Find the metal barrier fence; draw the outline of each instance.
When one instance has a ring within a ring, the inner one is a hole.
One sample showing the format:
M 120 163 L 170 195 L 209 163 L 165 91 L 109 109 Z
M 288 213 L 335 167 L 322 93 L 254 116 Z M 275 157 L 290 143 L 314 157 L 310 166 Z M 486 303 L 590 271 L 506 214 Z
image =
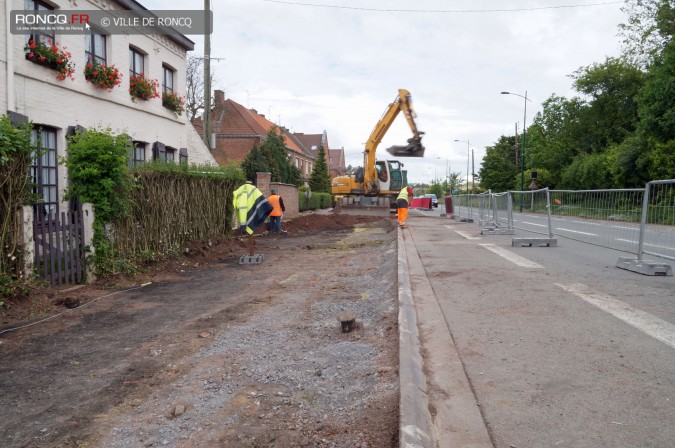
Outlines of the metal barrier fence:
M 652 181 L 647 184 L 645 189 L 637 251 L 638 261 L 642 261 L 644 254 L 655 256 L 675 261 L 675 179 L 670 180 Z
M 459 219 L 463 221 L 468 221 L 473 222 L 474 216 L 474 209 L 477 195 L 467 195 L 459 195 L 453 196 L 453 201 L 454 215 Z
M 619 189 L 615 190 L 583 190 L 579 191 L 559 190 L 551 190 L 551 213 L 553 217 L 553 232 L 559 236 L 622 251 L 636 254 L 639 231 L 640 212 L 644 189 Z
M 544 235 L 550 238 L 554 235 L 551 216 L 550 197 L 550 191 L 546 188 L 542 189 L 529 191 L 511 191 L 513 205 L 516 204 L 523 213 L 527 213 L 538 219 L 523 219 L 521 214 L 517 220 L 514 217 L 514 228 L 532 233 Z
M 556 190 L 514 191 L 499 193 L 490 192 L 478 195 L 454 195 L 455 217 L 470 221 L 479 217 L 481 228 L 485 225 L 501 228 L 514 229 L 536 234 L 547 235 L 550 239 L 554 235 L 625 252 L 636 255 L 640 261 L 645 254 L 675 261 L 675 179 L 649 182 L 644 189 L 588 190 Z

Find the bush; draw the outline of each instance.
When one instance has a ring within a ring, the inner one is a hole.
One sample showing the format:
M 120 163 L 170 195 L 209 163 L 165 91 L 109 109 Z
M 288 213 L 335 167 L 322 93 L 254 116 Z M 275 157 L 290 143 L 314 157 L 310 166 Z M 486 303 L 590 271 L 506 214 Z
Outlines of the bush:
M 33 201 L 29 172 L 33 146 L 31 142 L 31 123 L 19 128 L 15 128 L 7 116 L 3 114 L 0 118 L 0 199 L 0 252 L 0 276 L 4 275 L 8 278 L 17 278 L 21 277 L 22 256 L 23 252 L 18 240 L 16 230 L 19 224 L 16 213 L 20 207 Z
M 298 191 L 299 199 L 300 211 L 314 210 L 317 209 L 329 208 L 333 206 L 333 198 L 331 194 L 325 193 L 312 192 L 309 202 L 308 206 L 307 202 L 304 188 Z

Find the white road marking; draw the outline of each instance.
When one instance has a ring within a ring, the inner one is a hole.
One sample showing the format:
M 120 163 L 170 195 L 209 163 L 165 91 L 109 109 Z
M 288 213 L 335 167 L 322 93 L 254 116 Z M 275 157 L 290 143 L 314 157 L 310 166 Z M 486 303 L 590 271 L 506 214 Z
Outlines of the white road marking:
M 592 236 L 598 236 L 597 234 L 584 232 L 572 230 L 571 229 L 559 228 L 556 230 L 564 231 L 581 234 Z
M 644 246 L 648 246 L 657 248 L 662 249 L 672 250 L 675 248 L 671 246 L 664 246 L 651 244 L 647 243 L 643 243 Z M 619 241 L 631 243 L 638 244 L 638 241 L 617 238 L 617 241 Z
M 613 297 L 594 290 L 583 284 L 572 284 L 568 285 L 554 284 L 568 292 L 573 294 L 641 331 L 675 349 L 675 325 L 633 307 Z
M 527 222 L 521 222 L 524 224 L 536 226 L 543 227 L 548 227 L 548 225 L 539 224 L 535 223 Z
M 463 237 L 470 240 L 480 240 L 481 238 L 479 237 L 475 237 L 465 232 L 453 229 L 451 226 L 447 225 L 444 226 L 447 228 L 453 230 L 458 234 Z
M 519 255 L 509 251 L 499 246 L 492 244 L 480 244 L 480 245 L 513 263 L 521 267 L 534 268 L 543 268 L 543 266 L 537 263 L 527 259 Z

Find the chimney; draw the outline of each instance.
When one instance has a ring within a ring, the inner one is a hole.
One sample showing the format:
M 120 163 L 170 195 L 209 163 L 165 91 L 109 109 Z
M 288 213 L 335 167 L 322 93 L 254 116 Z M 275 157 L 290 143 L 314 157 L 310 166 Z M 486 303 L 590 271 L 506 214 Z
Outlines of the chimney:
M 215 105 L 216 107 L 221 106 L 224 104 L 225 100 L 224 95 L 224 91 L 220 90 L 215 90 L 214 93 L 214 99 Z

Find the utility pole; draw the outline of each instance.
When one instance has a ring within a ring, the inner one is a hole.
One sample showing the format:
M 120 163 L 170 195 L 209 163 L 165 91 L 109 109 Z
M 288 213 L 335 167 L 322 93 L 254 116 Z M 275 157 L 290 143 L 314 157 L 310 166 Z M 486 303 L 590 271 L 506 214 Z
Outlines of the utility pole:
M 211 86 L 210 63 L 210 56 L 211 48 L 209 23 L 211 7 L 210 6 L 210 0 L 204 0 L 204 6 L 205 22 L 207 25 L 204 37 L 204 87 L 205 103 L 203 118 L 203 130 L 204 132 L 203 139 L 210 152 L 212 150 L 211 145 Z
M 472 148 L 471 152 L 472 166 L 472 194 L 475 194 L 475 172 L 474 155 L 474 151 Z
M 518 141 L 519 137 L 518 130 L 518 124 L 516 121 L 515 126 L 515 163 L 516 167 L 518 166 L 519 162 L 519 150 Z

